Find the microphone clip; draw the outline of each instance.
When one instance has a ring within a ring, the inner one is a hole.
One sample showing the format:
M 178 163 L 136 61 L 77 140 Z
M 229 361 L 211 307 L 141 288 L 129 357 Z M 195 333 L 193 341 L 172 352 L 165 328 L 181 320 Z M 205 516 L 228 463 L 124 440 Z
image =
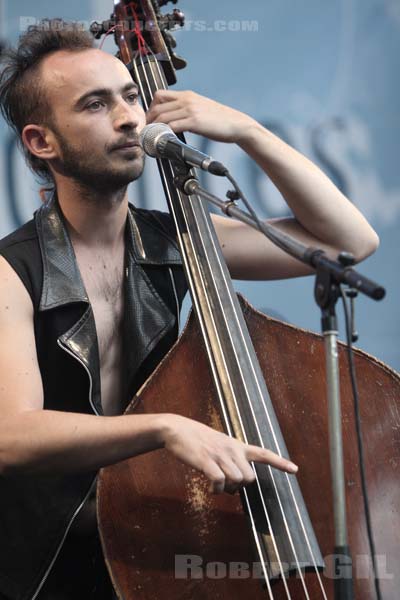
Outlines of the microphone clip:
M 183 163 L 179 164 L 175 162 L 175 170 L 176 174 L 174 177 L 173 182 L 176 188 L 187 195 L 187 183 L 196 179 L 194 175 L 191 171 L 191 168 L 187 164 Z

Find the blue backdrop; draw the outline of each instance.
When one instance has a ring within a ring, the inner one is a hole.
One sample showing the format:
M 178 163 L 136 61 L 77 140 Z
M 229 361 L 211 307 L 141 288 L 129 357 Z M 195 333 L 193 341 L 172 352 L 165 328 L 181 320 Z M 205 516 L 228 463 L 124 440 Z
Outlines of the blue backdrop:
M 400 127 L 399 112 L 400 1 L 396 0 L 337 0 L 327 3 L 316 0 L 248 0 L 244 3 L 225 0 L 196 2 L 187 0 L 180 5 L 186 16 L 186 27 L 176 34 L 178 50 L 189 62 L 188 68 L 179 72 L 179 89 L 193 89 L 251 114 L 317 163 L 365 214 L 380 235 L 381 245 L 375 255 L 358 267 L 365 274 L 387 287 L 387 297 L 378 303 L 362 297 L 357 300 L 356 319 L 360 335 L 359 346 L 395 368 L 400 369 L 400 353 L 398 349 L 399 320 L 398 231 L 400 223 L 400 170 L 398 164 Z M 15 140 L 5 125 L 0 123 L 0 184 L 1 188 L 0 235 L 4 235 L 29 218 L 39 203 L 36 184 L 15 147 Z M 302 327 L 319 330 L 319 313 L 313 302 L 313 277 L 279 282 L 240 282 L 237 286 L 255 306 L 277 313 L 287 320 Z M 112 8 L 111 0 L 73 0 L 59 4 L 55 15 L 54 4 L 48 0 L 26 1 L 0 1 L 1 39 L 15 43 L 21 30 L 37 19 L 56 16 L 88 22 L 108 18 Z M 282 198 L 241 151 L 229 145 L 209 143 L 192 137 L 192 141 L 229 165 L 262 216 L 286 215 L 287 210 Z M 143 179 L 131 187 L 130 196 L 137 205 L 160 207 L 164 205 L 153 165 L 148 164 Z M 210 179 L 204 180 L 211 191 L 224 194 L 224 183 Z M 113 41 L 108 40 L 104 48 L 114 53 Z

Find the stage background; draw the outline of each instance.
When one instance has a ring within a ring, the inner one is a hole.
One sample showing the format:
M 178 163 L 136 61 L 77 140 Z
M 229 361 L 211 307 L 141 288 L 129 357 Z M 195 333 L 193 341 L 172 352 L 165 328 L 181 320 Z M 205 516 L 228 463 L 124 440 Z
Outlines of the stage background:
M 177 33 L 178 52 L 188 60 L 188 69 L 179 72 L 179 89 L 192 89 L 249 113 L 317 163 L 365 214 L 380 235 L 380 249 L 359 267 L 360 271 L 387 287 L 387 297 L 378 303 L 363 297 L 357 299 L 356 324 L 361 336 L 357 345 L 395 368 L 400 369 L 399 334 L 400 330 L 399 307 L 400 296 L 398 231 L 400 223 L 399 107 L 400 5 L 399 0 L 334 0 L 328 3 L 317 0 L 248 0 L 244 3 L 225 0 L 196 2 L 187 0 L 180 3 L 188 21 L 184 30 Z M 37 184 L 20 157 L 12 133 L 0 122 L 0 236 L 6 234 L 28 219 L 39 204 Z M 313 301 L 313 277 L 281 282 L 241 282 L 236 285 L 256 307 L 303 327 L 319 331 L 319 312 Z M 108 18 L 112 8 L 111 0 L 71 0 L 67 3 L 46 1 L 0 1 L 0 37 L 7 43 L 15 43 L 20 32 L 40 18 L 55 17 L 91 22 Z M 281 197 L 242 152 L 230 145 L 208 143 L 192 136 L 191 141 L 228 165 L 241 183 L 249 198 L 262 216 L 275 216 L 288 214 Z M 165 207 L 154 167 L 149 159 L 144 177 L 130 188 L 130 197 L 138 206 Z M 214 193 L 224 194 L 226 187 L 223 182 L 208 178 L 203 180 Z M 114 51 L 113 43 L 109 39 L 104 48 Z

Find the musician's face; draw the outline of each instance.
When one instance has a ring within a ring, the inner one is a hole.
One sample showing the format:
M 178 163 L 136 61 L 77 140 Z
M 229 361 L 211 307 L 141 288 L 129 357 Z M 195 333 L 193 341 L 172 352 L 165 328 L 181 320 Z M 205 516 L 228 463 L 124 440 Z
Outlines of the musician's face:
M 88 186 L 105 190 L 119 189 L 140 176 L 143 169 L 144 155 L 138 144 L 138 134 L 145 124 L 145 114 L 138 100 L 137 89 L 124 65 L 116 58 L 99 50 L 94 49 L 74 53 L 61 50 L 46 58 L 42 67 L 42 79 L 51 110 L 50 129 L 55 138 L 56 158 L 49 161 L 57 179 L 57 174 L 74 179 Z

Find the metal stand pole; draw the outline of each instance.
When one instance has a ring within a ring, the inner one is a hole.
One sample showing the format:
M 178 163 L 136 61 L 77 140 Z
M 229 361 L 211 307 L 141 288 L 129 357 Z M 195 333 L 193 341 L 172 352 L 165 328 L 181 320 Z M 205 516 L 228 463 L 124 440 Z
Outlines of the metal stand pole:
M 339 294 L 340 288 L 333 280 L 331 274 L 323 269 L 317 269 L 317 274 L 315 286 L 315 297 L 318 304 L 321 308 L 321 322 L 325 345 L 328 408 L 329 418 L 329 437 L 331 472 L 332 478 L 335 540 L 334 557 L 335 592 L 335 600 L 352 600 L 354 596 L 353 590 L 352 559 L 348 543 L 346 511 L 345 479 L 344 474 L 342 428 L 338 352 L 337 341 L 338 333 L 335 307 Z M 344 253 L 339 259 L 345 263 L 351 262 L 351 258 Z

